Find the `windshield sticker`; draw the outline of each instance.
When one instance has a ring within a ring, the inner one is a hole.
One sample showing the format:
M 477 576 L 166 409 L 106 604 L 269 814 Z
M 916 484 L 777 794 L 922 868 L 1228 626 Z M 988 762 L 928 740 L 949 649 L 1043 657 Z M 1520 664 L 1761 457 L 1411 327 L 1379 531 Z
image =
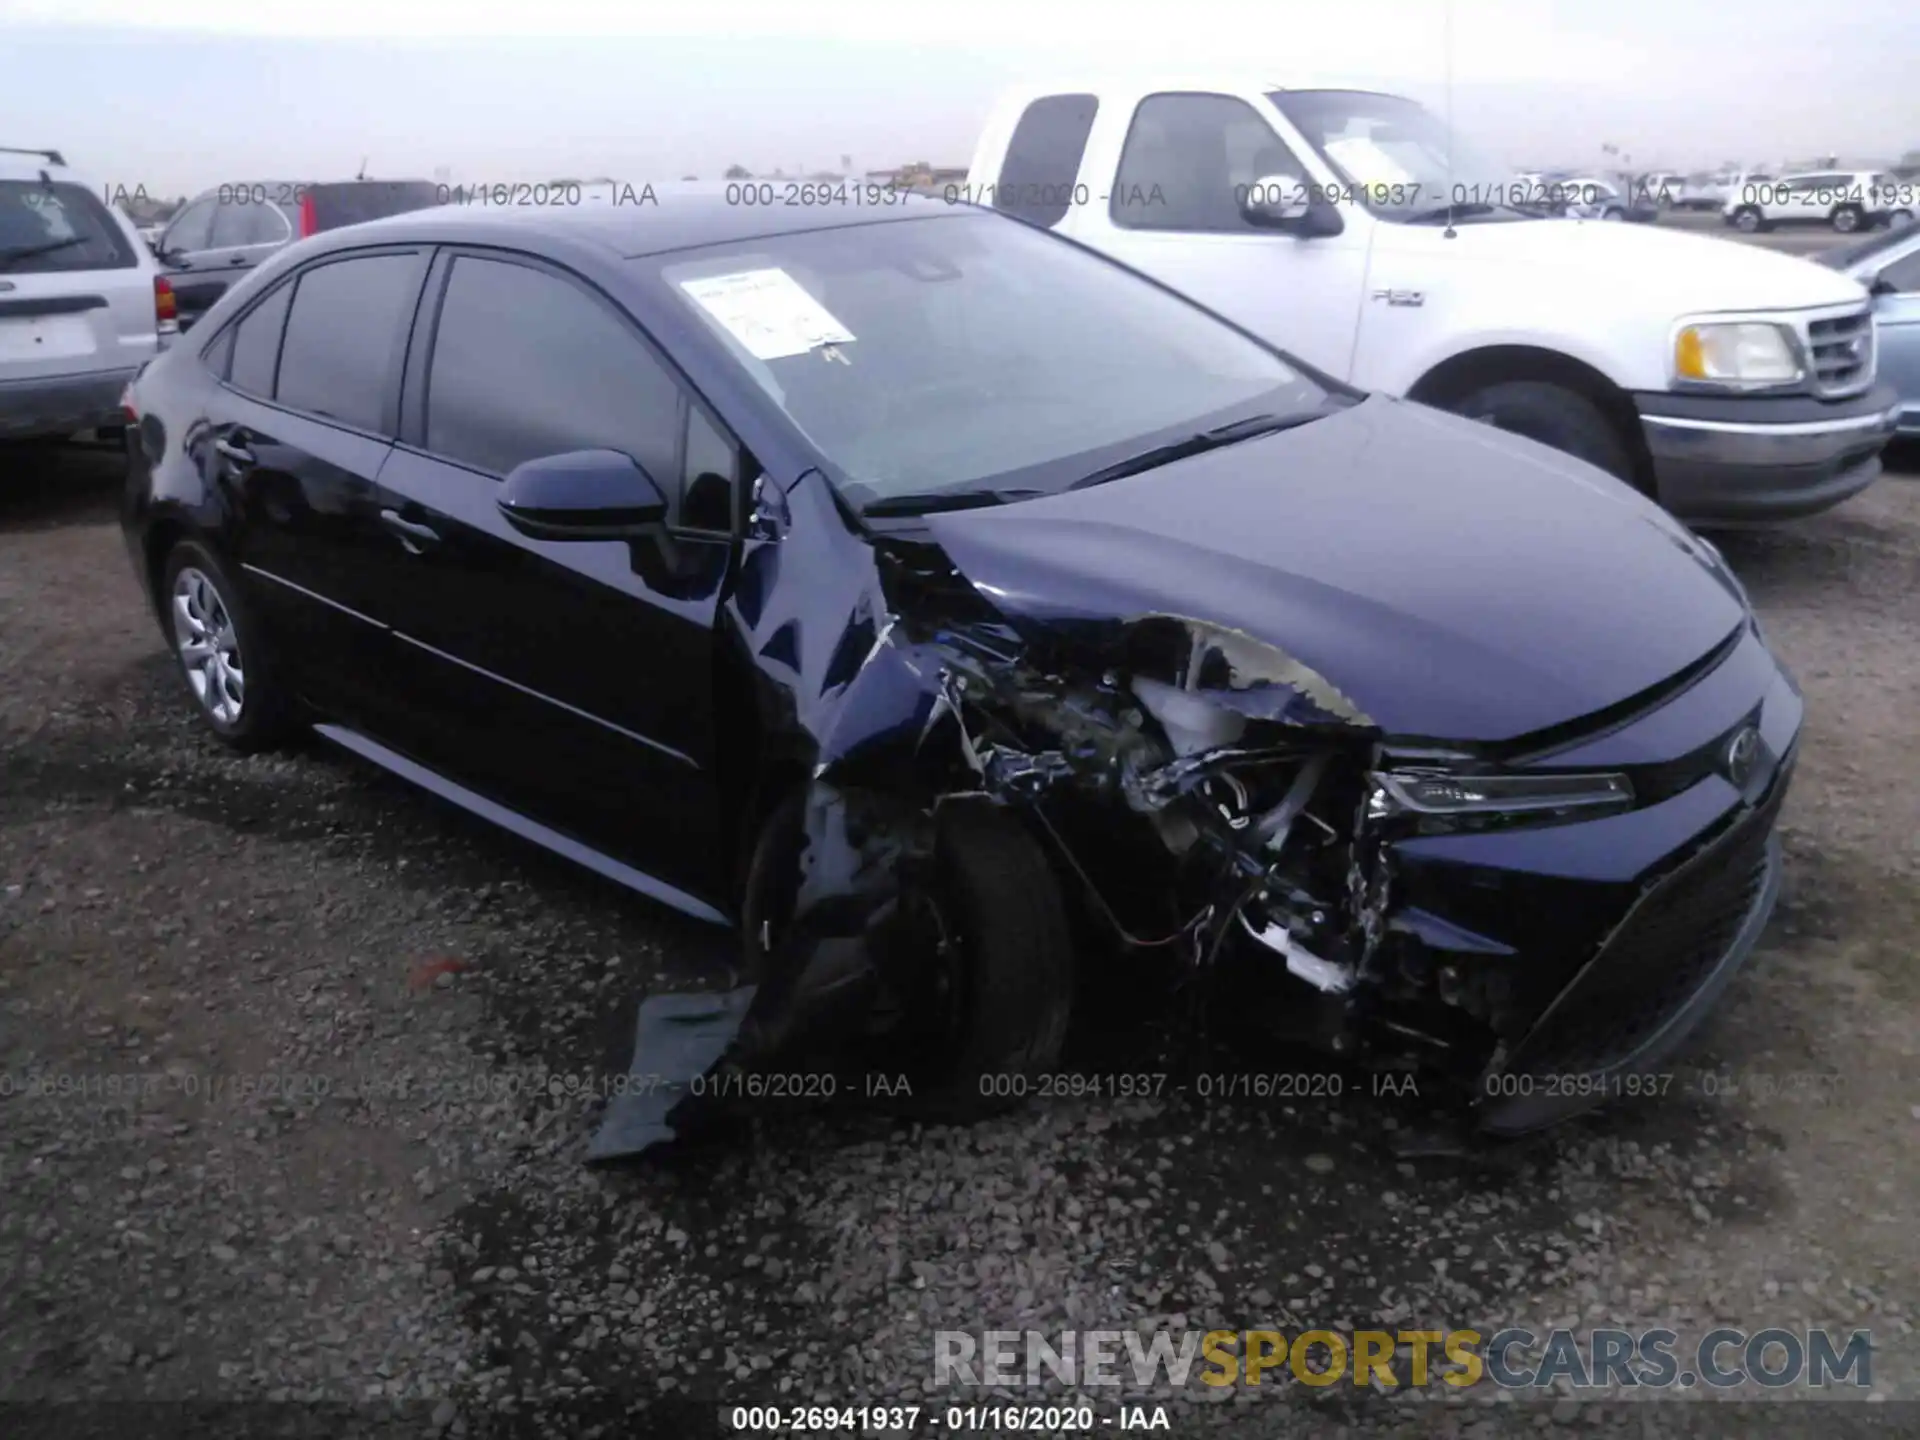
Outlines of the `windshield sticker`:
M 1327 142 L 1326 149 L 1332 158 L 1360 184 L 1369 186 L 1384 185 L 1405 185 L 1413 182 L 1413 176 L 1369 138 L 1349 136 Z
M 831 346 L 857 339 L 786 271 L 778 268 L 765 268 L 680 282 L 683 290 L 757 359 L 769 360 L 806 354 L 821 346 Z

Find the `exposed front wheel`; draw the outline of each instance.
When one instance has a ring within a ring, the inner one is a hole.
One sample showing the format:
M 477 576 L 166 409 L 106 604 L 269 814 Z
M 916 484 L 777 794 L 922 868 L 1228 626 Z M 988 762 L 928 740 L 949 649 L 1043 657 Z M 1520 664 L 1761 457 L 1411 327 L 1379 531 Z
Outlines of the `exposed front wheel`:
M 1855 233 L 1863 227 L 1865 217 L 1863 212 L 1859 207 L 1852 205 L 1844 205 L 1835 209 L 1831 217 L 1831 225 L 1834 231 L 1844 234 Z
M 1032 1091 L 1029 1081 L 1051 1069 L 1058 1060 L 1068 1023 L 1073 988 L 1071 939 L 1064 902 L 1045 851 L 1008 810 L 967 799 L 943 803 L 936 816 L 932 862 L 903 877 L 897 917 L 885 930 L 888 1022 L 878 1042 L 882 1067 L 907 1077 L 915 1107 L 943 1119 L 962 1120 L 1011 1108 Z M 805 848 L 803 791 L 794 793 L 765 822 L 748 863 L 741 908 L 746 968 L 751 977 L 762 979 L 791 922 Z
M 223 743 L 243 752 L 261 749 L 284 735 L 291 707 L 280 686 L 264 632 L 247 609 L 243 597 L 210 552 L 196 542 L 185 541 L 170 552 L 163 574 L 161 595 L 175 659 L 203 721 Z
M 1593 400 L 1561 385 L 1531 381 L 1511 381 L 1491 385 L 1467 395 L 1450 407 L 1458 414 L 1530 438 L 1574 456 L 1631 483 L 1635 475 L 1630 454 L 1616 426 Z
M 1743 206 L 1735 211 L 1731 218 L 1732 226 L 1743 233 L 1756 233 L 1764 227 L 1763 217 L 1757 207 Z

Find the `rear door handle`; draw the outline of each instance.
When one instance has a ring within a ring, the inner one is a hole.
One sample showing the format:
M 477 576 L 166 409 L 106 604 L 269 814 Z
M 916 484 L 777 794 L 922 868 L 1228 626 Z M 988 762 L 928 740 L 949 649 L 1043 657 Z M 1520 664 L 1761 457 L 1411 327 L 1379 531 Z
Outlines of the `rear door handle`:
M 242 444 L 216 437 L 213 443 L 214 451 L 238 468 L 250 468 L 257 464 L 257 458 L 251 450 Z
M 227 262 L 231 266 L 239 266 L 247 263 L 246 256 L 236 255 Z
M 384 509 L 379 513 L 382 523 L 399 538 L 404 548 L 410 553 L 416 555 L 424 553 L 425 549 L 438 544 L 441 538 L 438 532 L 426 525 L 406 520 L 396 510 Z

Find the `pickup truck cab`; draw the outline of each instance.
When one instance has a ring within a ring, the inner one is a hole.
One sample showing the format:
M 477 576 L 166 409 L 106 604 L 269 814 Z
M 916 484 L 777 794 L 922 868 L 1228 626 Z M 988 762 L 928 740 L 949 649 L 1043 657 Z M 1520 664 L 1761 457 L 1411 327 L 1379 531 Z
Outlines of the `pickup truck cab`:
M 1352 88 L 1305 88 L 1215 76 L 1033 86 L 1002 96 L 990 115 L 964 184 L 946 187 L 947 199 L 988 205 L 1099 251 L 1176 289 L 1337 378 L 1479 419 L 1571 453 L 1635 484 L 1682 518 L 1706 525 L 1778 520 L 1825 510 L 1874 480 L 1897 410 L 1892 392 L 1877 384 L 1871 303 L 1859 282 L 1807 261 L 1740 244 L 1646 227 L 1547 217 L 1506 173 L 1413 99 Z

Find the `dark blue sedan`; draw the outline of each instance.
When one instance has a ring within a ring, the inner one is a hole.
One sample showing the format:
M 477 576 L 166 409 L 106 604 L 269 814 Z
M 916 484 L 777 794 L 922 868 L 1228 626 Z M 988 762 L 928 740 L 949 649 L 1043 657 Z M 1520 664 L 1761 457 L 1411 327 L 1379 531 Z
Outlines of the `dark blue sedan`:
M 190 694 L 214 735 L 249 750 L 302 727 L 688 915 L 741 930 L 747 983 L 707 1008 L 641 1015 L 677 1084 L 849 1029 L 893 1035 L 918 1082 L 963 1102 L 1002 1103 L 1057 1060 L 1085 953 L 1132 947 L 1210 976 L 1210 993 L 1279 1033 L 1450 1077 L 1489 1132 L 1517 1133 L 1642 1086 L 1725 985 L 1766 923 L 1778 879 L 1774 822 L 1791 774 L 1803 706 L 1720 556 L 1623 483 L 1562 453 L 1415 404 L 1354 392 L 1113 261 L 994 213 L 871 190 L 808 209 L 741 206 L 716 190 L 578 211 L 433 208 L 297 243 L 252 274 L 131 386 L 126 538 Z

